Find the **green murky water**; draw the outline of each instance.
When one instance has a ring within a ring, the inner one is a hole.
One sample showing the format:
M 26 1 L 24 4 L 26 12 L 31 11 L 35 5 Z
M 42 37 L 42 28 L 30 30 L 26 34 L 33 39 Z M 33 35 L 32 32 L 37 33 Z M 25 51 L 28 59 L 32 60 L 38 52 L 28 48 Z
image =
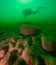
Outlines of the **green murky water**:
M 16 38 L 20 36 L 20 27 L 23 25 L 30 26 L 41 30 L 42 32 L 40 33 L 49 33 L 52 37 L 52 34 L 55 36 L 51 38 L 51 39 L 54 38 L 56 39 L 56 38 L 55 38 L 56 37 L 56 0 L 23 0 L 25 1 L 21 0 L 22 1 L 18 0 L 0 0 L 0 41 L 1 41 L 8 38 L 8 37 L 12 36 Z M 39 48 L 40 50 L 41 48 L 41 52 L 40 52 L 42 57 L 44 58 L 42 59 L 49 61 L 46 65 L 48 64 L 49 65 L 56 65 L 56 58 L 53 57 L 47 53 L 45 55 L 45 53 L 41 47 L 40 49 L 40 45 Z

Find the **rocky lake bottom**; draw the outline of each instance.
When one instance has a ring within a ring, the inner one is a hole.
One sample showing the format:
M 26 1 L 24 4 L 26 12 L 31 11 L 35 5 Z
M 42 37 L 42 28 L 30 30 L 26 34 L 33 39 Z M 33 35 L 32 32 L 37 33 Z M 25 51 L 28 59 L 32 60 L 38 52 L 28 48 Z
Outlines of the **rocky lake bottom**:
M 45 23 L 36 23 L 38 24 L 34 23 L 29 22 L 31 23 L 21 23 L 15 22 L 17 23 L 11 23 L 7 24 L 9 23 L 3 23 L 5 24 L 1 23 L 0 28 L 0 65 L 56 65 L 56 26 L 55 28 L 56 24 L 56 23 L 47 23 L 49 22 Z

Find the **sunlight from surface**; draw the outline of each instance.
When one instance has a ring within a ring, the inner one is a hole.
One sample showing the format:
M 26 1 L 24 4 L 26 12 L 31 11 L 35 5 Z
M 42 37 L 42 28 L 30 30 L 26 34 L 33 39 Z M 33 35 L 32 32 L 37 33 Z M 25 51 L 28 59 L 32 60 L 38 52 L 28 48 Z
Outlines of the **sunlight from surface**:
M 24 3 L 28 3 L 32 0 L 19 0 L 19 2 Z

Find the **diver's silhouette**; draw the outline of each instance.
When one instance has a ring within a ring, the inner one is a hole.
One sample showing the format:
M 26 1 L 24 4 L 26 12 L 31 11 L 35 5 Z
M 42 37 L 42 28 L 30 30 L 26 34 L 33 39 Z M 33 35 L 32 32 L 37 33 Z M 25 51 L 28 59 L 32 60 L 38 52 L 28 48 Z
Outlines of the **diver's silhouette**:
M 41 12 L 39 10 L 43 8 L 46 8 L 44 7 L 37 7 L 39 8 L 35 11 L 34 12 L 31 8 L 25 9 L 24 8 L 23 13 L 25 18 L 30 15 L 35 14 Z

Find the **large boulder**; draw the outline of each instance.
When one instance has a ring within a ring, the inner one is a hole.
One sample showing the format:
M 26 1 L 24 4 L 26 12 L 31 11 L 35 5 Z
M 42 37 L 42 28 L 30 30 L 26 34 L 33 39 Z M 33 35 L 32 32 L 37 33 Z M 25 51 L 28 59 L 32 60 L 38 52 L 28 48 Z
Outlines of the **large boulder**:
M 28 36 L 33 35 L 37 33 L 37 30 L 32 28 L 28 26 L 22 26 L 20 29 L 20 33 L 24 35 L 24 36 Z
M 43 49 L 49 52 L 55 52 L 56 50 L 56 45 L 55 41 L 49 39 L 44 36 L 41 37 L 42 47 Z

